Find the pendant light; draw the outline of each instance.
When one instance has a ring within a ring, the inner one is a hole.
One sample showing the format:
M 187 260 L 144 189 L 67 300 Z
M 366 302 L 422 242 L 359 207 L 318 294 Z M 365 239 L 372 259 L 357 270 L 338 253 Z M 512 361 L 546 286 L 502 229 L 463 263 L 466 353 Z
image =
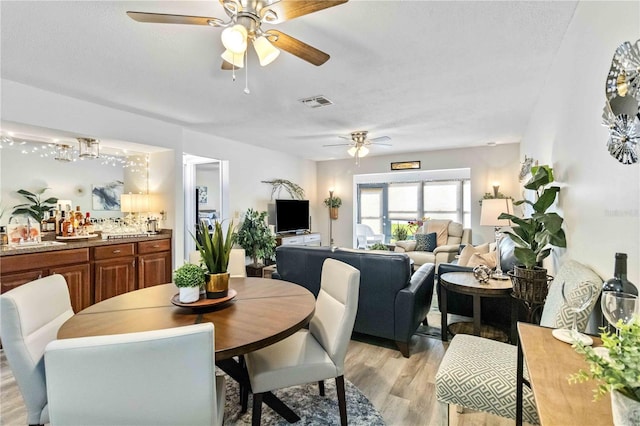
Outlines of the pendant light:
M 77 138 L 79 145 L 79 157 L 84 158 L 99 158 L 99 141 L 95 139 L 87 138 Z

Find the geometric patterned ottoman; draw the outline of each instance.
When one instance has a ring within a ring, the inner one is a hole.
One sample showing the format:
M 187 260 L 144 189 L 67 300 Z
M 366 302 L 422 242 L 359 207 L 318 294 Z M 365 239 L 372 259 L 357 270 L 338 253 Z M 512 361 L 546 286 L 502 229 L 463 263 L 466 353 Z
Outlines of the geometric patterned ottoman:
M 489 412 L 504 417 L 515 419 L 516 409 L 516 384 L 517 350 L 516 346 L 470 335 L 457 334 L 451 341 L 436 374 L 436 396 L 439 401 L 464 407 L 474 410 Z M 540 424 L 532 392 L 525 384 L 523 388 L 523 420 L 532 424 Z M 528 372 L 525 365 L 524 376 L 528 381 Z

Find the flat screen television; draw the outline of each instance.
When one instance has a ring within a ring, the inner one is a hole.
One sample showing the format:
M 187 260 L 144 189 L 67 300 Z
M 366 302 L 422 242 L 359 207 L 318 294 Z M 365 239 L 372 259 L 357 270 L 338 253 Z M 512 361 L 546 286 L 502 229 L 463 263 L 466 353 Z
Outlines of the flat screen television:
M 286 233 L 301 232 L 310 230 L 309 200 L 301 200 L 275 199 L 275 227 L 276 233 Z

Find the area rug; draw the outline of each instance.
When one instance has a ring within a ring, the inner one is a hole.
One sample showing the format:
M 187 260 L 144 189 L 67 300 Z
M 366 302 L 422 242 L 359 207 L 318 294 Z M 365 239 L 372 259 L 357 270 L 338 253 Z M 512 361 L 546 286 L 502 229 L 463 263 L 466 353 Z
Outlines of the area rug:
M 317 383 L 301 385 L 275 391 L 275 395 L 290 407 L 301 419 L 296 425 L 340 425 L 340 420 L 337 396 L 335 388 L 335 379 L 325 380 L 325 397 L 320 396 Z M 345 389 L 346 395 L 348 424 L 353 425 L 385 425 L 382 417 L 368 399 L 359 390 L 355 385 L 345 379 Z M 226 395 L 224 425 L 251 425 L 252 395 L 249 396 L 248 409 L 246 413 L 240 413 L 238 386 L 237 382 L 227 377 L 226 384 Z M 261 421 L 261 425 L 290 425 L 287 421 L 263 403 Z

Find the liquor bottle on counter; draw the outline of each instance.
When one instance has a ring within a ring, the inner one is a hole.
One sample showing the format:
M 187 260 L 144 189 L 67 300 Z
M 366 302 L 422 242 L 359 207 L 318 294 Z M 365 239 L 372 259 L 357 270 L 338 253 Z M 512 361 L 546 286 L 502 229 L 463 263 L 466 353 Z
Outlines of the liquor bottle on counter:
M 56 228 L 56 212 L 57 211 L 53 210 L 48 212 L 49 213 L 49 217 L 47 220 L 46 226 L 45 227 L 45 231 L 50 232 L 55 232 Z
M 66 232 L 65 229 L 64 224 L 66 221 L 66 212 L 62 209 L 60 213 L 60 218 L 58 222 L 58 236 L 66 236 Z
M 55 210 L 55 216 L 54 218 L 55 222 L 54 227 L 56 237 L 61 235 L 60 221 L 61 219 L 61 210 L 59 209 L 57 210 Z
M 74 213 L 74 228 L 79 228 L 82 224 L 84 217 L 80 209 L 80 206 L 76 206 L 76 210 Z
M 638 295 L 638 290 L 634 284 L 627 279 L 627 253 L 616 253 L 615 255 L 614 276 L 603 283 L 602 292 L 610 291 Z M 606 320 L 603 315 L 602 321 L 602 325 L 609 328 Z M 609 331 L 613 331 L 610 328 Z
M 93 223 L 91 222 L 90 213 L 91 212 L 86 212 L 86 216 L 84 220 L 84 224 L 85 232 L 88 236 L 89 235 L 93 234 L 94 230 Z

